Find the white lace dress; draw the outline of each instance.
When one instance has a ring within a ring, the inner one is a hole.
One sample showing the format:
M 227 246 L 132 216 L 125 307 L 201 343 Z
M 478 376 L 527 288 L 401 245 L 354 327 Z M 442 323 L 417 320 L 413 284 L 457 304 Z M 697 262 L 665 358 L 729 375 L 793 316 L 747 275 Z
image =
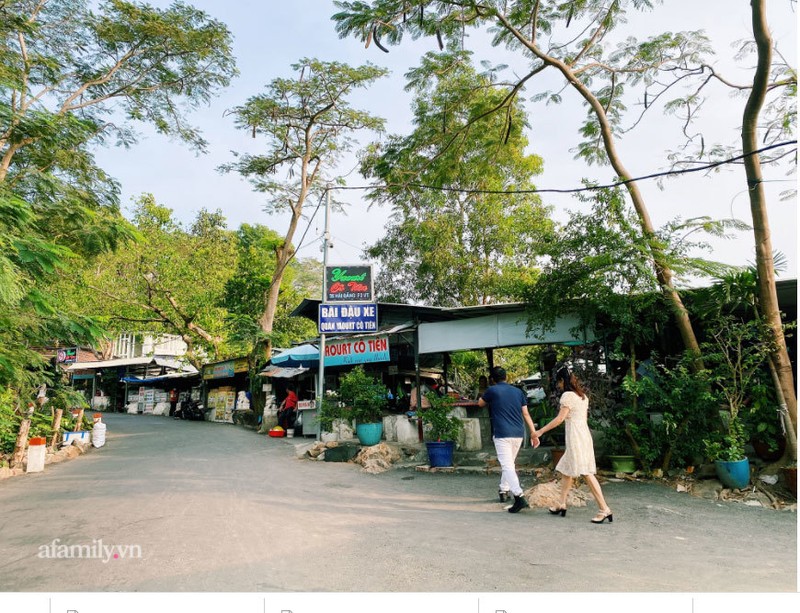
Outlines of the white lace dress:
M 564 422 L 565 426 L 565 452 L 555 469 L 565 475 L 573 477 L 596 473 L 596 464 L 592 437 L 588 425 L 588 397 L 582 398 L 574 392 L 569 391 L 561 395 L 560 404 L 569 408 L 569 412 Z

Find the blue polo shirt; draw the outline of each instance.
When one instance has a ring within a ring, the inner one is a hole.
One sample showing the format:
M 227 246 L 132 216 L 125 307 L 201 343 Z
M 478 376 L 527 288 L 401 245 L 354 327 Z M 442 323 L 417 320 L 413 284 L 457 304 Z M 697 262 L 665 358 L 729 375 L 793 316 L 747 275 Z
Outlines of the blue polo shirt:
M 501 382 L 491 386 L 484 392 L 482 398 L 488 404 L 493 430 L 494 438 L 523 438 L 525 434 L 522 412 L 522 407 L 527 405 L 527 398 L 522 390 L 505 382 Z

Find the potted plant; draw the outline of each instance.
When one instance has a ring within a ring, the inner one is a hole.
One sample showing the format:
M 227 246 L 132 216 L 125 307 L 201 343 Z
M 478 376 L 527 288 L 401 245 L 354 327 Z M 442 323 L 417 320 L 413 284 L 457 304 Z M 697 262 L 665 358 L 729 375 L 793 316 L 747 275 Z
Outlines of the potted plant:
M 338 393 L 330 390 L 328 390 L 323 398 L 321 405 L 316 417 L 317 421 L 320 426 L 320 437 L 323 442 L 334 441 L 338 439 L 336 424 L 340 422 L 348 420 L 349 416 L 347 410 Z
M 362 445 L 375 445 L 380 441 L 383 431 L 382 419 L 384 410 L 387 409 L 389 392 L 386 386 L 364 372 L 363 367 L 359 365 L 340 379 L 339 398 L 344 404 L 343 415 L 356 423 L 356 434 Z
M 430 467 L 445 467 L 453 465 L 453 454 L 456 442 L 463 428 L 463 423 L 459 418 L 452 415 L 454 399 L 448 396 L 441 397 L 435 394 L 428 394 L 427 397 L 430 402 L 430 407 L 424 409 L 419 413 L 423 423 L 429 427 L 427 436 L 431 440 L 425 441 L 428 452 Z
M 601 431 L 602 435 L 599 438 L 599 442 L 602 446 L 606 458 L 611 465 L 612 470 L 616 473 L 634 473 L 637 468 L 637 460 L 632 448 L 628 434 L 624 426 L 620 423 L 606 423 L 605 427 Z
M 770 346 L 764 324 L 757 320 L 741 321 L 729 316 L 718 316 L 709 327 L 710 341 L 702 346 L 707 352 L 704 357 L 712 372 L 712 378 L 724 403 L 720 413 L 722 424 L 720 431 L 710 435 L 705 445 L 710 459 L 714 460 L 718 476 L 721 482 L 731 488 L 741 489 L 748 484 L 750 475 L 749 464 L 744 448 L 748 438 L 741 414 L 746 408 L 746 403 L 757 375 L 768 356 Z

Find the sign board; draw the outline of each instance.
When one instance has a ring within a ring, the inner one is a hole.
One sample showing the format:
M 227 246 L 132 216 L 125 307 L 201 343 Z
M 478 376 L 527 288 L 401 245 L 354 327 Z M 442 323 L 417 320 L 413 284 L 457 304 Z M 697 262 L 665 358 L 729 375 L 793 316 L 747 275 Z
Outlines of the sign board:
M 62 364 L 72 364 L 77 362 L 77 347 L 70 348 L 61 348 L 57 350 L 57 363 Z
M 329 366 L 346 365 L 390 361 L 389 343 L 387 334 L 379 336 L 332 341 L 325 346 L 324 365 Z
M 238 358 L 236 359 L 203 366 L 203 378 L 207 380 L 211 379 L 232 378 L 237 373 L 247 372 L 249 368 L 247 358 Z
M 308 410 L 316 408 L 316 403 L 312 400 L 305 400 L 301 401 L 298 401 L 297 406 L 297 410 Z
M 373 296 L 372 267 L 368 265 L 348 265 L 346 266 L 328 266 L 325 270 L 325 294 L 323 302 L 372 302 Z
M 320 304 L 318 310 L 318 330 L 320 334 L 334 333 L 362 333 L 377 332 L 378 326 L 377 304 L 372 303 L 367 304 Z

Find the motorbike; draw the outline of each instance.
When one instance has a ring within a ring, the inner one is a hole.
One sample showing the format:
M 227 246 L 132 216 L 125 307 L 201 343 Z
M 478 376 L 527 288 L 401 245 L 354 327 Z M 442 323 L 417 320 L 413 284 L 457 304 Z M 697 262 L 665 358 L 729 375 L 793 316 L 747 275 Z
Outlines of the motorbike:
M 181 402 L 178 409 L 175 412 L 174 419 L 183 419 L 188 420 L 201 421 L 205 419 L 205 411 L 203 405 L 192 399 L 186 399 Z

